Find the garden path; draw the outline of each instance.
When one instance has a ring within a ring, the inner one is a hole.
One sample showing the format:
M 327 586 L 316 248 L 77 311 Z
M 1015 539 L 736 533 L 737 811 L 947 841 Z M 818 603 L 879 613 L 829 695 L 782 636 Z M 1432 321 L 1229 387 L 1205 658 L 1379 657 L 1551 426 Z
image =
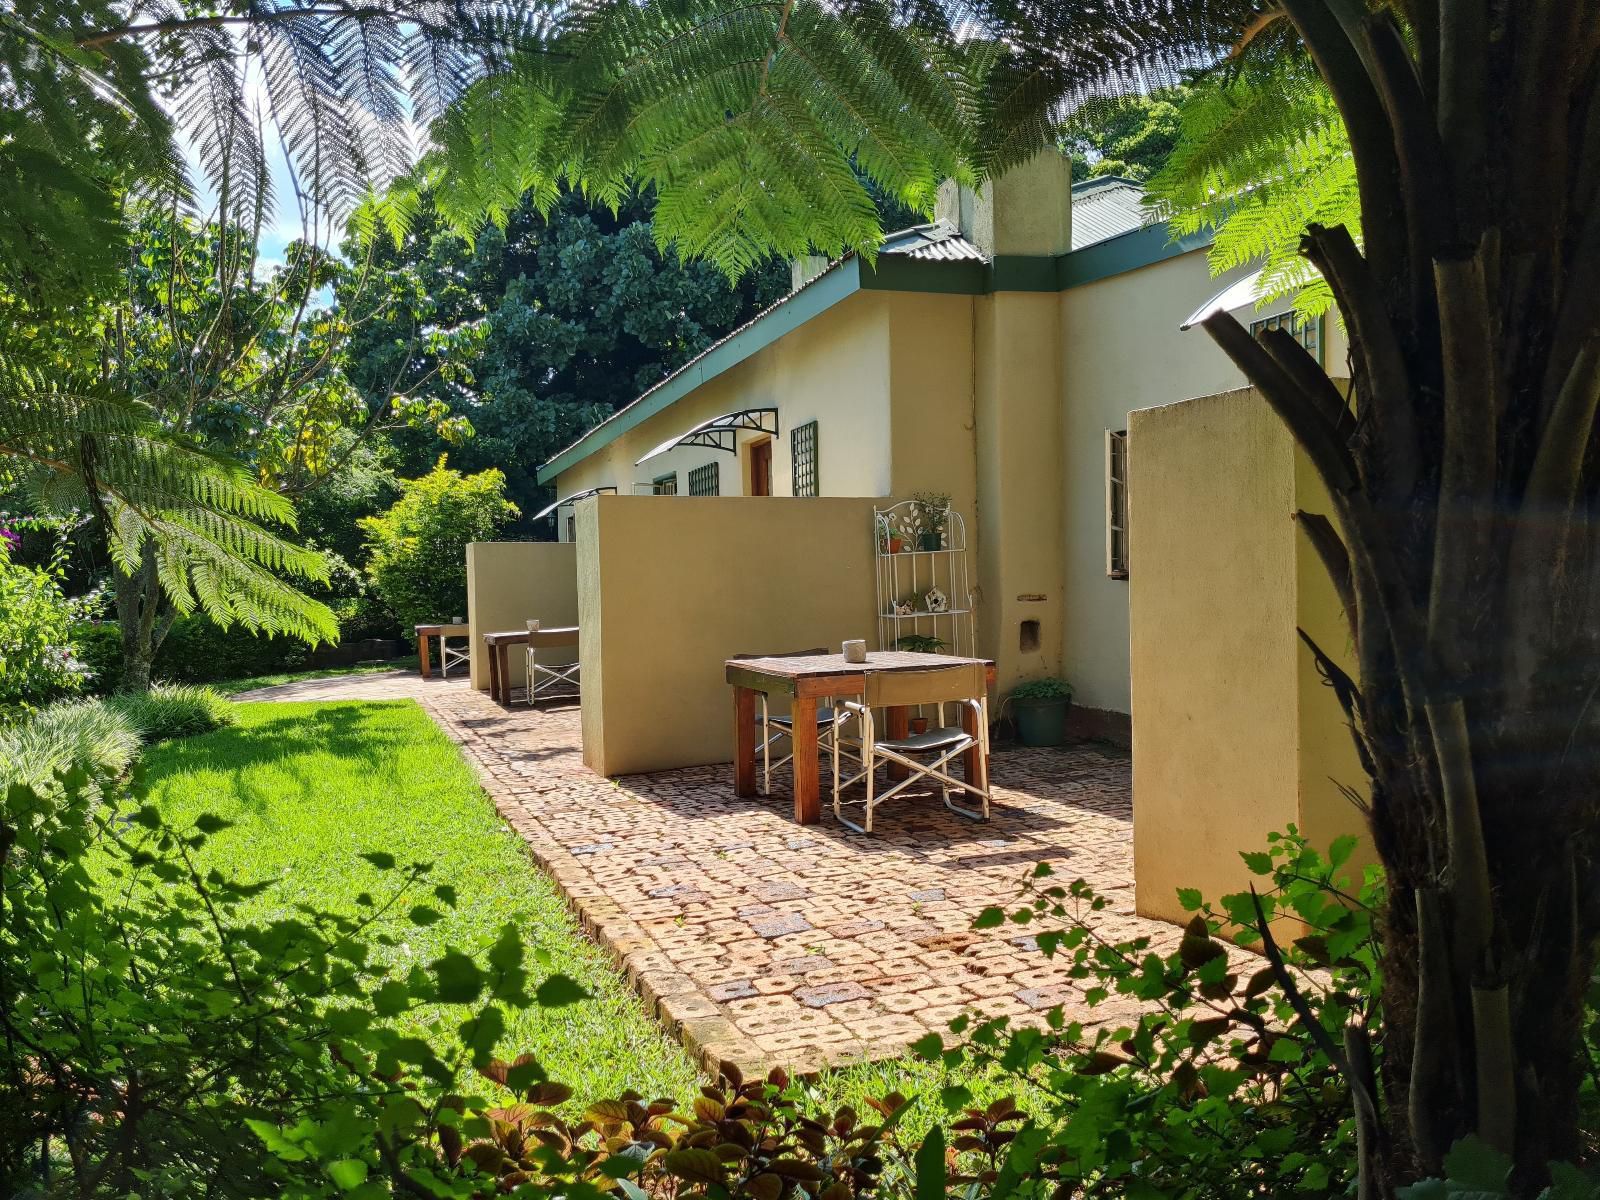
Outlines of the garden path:
M 415 698 L 463 749 L 506 822 L 524 837 L 537 861 L 552 874 L 590 933 L 612 953 L 647 1006 L 709 1070 L 730 1059 L 745 1069 L 775 1062 L 800 1070 L 900 1055 L 908 1044 L 966 1011 L 1033 1022 L 1058 1003 L 1073 1021 L 1123 1023 L 1131 1014 L 1124 1000 L 1087 1007 L 1061 959 L 1049 961 L 1017 925 L 974 932 L 971 919 L 987 905 L 1011 905 L 1035 863 L 1049 861 L 1061 883 L 1082 877 L 1110 903 L 1088 919 L 1098 936 L 1112 941 L 1148 934 L 1163 951 L 1176 943 L 1178 929 L 1136 916 L 1133 905 L 1131 766 L 1125 752 L 1088 744 L 1056 749 L 999 748 L 993 760 L 994 820 L 981 826 L 947 813 L 934 797 L 883 809 L 870 839 L 841 828 L 826 811 L 821 826 L 794 826 L 786 794 L 758 801 L 735 796 L 728 765 L 691 768 L 612 780 L 596 775 L 582 761 L 578 708 L 503 708 L 461 680 L 423 682 L 414 671 L 308 680 L 240 695 L 239 699 L 305 700 Z

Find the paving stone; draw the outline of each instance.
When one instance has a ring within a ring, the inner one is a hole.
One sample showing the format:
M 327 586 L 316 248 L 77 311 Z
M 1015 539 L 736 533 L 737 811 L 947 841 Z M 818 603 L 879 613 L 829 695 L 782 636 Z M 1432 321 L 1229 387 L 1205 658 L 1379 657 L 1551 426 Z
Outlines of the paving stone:
M 837 983 L 803 987 L 795 990 L 794 995 L 801 1003 L 814 1008 L 820 1008 L 848 1001 L 869 998 L 871 994 L 859 983 L 852 980 Z
M 1111 904 L 1088 918 L 1100 936 L 1114 940 L 1149 935 L 1158 954 L 1175 948 L 1181 931 L 1133 914 L 1130 767 L 1127 756 L 1089 746 L 996 750 L 991 773 L 995 788 L 992 823 L 978 825 L 945 811 L 936 792 L 910 791 L 880 810 L 871 840 L 839 827 L 827 810 L 820 826 L 802 831 L 794 825 L 786 775 L 769 801 L 735 797 L 728 765 L 713 765 L 607 780 L 583 765 L 579 708 L 503 709 L 459 680 L 423 682 L 414 671 L 300 681 L 248 695 L 244 699 L 415 699 L 460 747 L 502 816 L 558 886 L 582 925 L 618 962 L 629 982 L 705 1070 L 734 1061 L 748 1076 L 779 1062 L 795 1072 L 903 1054 L 911 1041 L 970 1011 L 1038 1026 L 1055 1003 L 1086 1025 L 1131 1023 L 1132 1008 L 1085 1005 L 1064 961 L 1047 960 L 1015 926 L 973 932 L 970 919 L 989 905 L 1014 906 L 1019 888 L 1037 862 L 1050 862 L 1059 878 L 1082 878 Z

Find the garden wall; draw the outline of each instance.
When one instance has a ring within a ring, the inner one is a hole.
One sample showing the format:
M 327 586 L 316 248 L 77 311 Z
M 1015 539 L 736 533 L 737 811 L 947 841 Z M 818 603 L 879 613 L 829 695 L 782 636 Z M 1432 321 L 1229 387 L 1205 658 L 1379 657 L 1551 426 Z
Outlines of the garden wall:
M 539 619 L 544 626 L 574 625 L 578 620 L 575 547 L 570 543 L 534 542 L 478 542 L 467 545 L 468 622 L 471 630 L 471 684 L 476 690 L 488 691 L 490 679 L 489 661 L 481 636 L 486 632 L 524 629 L 528 619 Z M 512 688 L 525 686 L 525 656 L 521 647 L 511 647 L 508 657 Z M 549 651 L 550 662 L 566 661 L 558 651 Z
M 824 646 L 834 651 L 849 638 L 876 639 L 872 528 L 872 498 L 704 498 L 600 495 L 577 505 L 578 586 L 583 672 L 583 757 L 592 769 L 608 776 L 733 760 L 733 699 L 724 675 L 724 661 L 735 654 L 784 652 Z
M 1185 920 L 1177 888 L 1200 888 L 1208 899 L 1245 890 L 1252 878 L 1238 852 L 1265 850 L 1267 833 L 1295 824 L 1320 851 L 1341 834 L 1362 834 L 1354 865 L 1373 860 L 1362 817 L 1340 788 L 1366 789 L 1340 707 L 1297 631 L 1303 628 L 1343 670 L 1354 671 L 1350 641 L 1332 584 L 1293 516 L 1297 509 L 1328 514 L 1329 502 L 1308 462 L 1260 394 L 1248 389 L 1131 413 L 1129 447 L 1130 594 L 1136 904 L 1141 915 Z

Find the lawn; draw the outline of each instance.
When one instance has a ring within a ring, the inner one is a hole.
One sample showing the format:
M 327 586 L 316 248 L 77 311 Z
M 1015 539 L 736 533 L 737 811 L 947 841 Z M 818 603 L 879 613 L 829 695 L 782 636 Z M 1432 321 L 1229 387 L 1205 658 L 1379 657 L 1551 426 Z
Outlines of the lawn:
M 302 680 L 366 674 L 396 670 L 414 671 L 418 669 L 418 659 L 416 655 L 383 662 L 303 671 L 274 673 L 244 678 L 214 682 L 208 685 L 229 696 L 255 689 L 271 687 Z
M 255 901 L 259 918 L 299 901 L 355 913 L 355 896 L 365 890 L 380 896 L 393 878 L 360 859 L 364 851 L 388 851 L 399 860 L 432 862 L 432 880 L 394 910 L 402 915 L 414 904 L 434 904 L 432 882 L 448 882 L 456 888 L 459 905 L 434 926 L 418 929 L 399 915 L 390 930 L 403 938 L 402 960 L 427 963 L 451 947 L 486 945 L 508 920 L 517 923 L 530 950 L 549 956 L 544 969 L 566 973 L 586 987 L 595 998 L 558 1010 L 534 1010 L 513 1016 L 502 1054 L 534 1053 L 552 1076 L 574 1087 L 581 1098 L 610 1097 L 629 1087 L 647 1095 L 690 1096 L 697 1076 L 683 1050 L 663 1034 L 602 952 L 583 936 L 548 877 L 533 866 L 519 838 L 505 827 L 455 747 L 413 702 L 242 703 L 236 727 L 150 748 L 145 763 L 154 798 L 171 821 L 184 821 L 207 811 L 236 822 L 203 847 L 206 864 L 241 879 L 279 878 L 280 883 Z M 462 1016 L 435 1012 L 448 1029 Z

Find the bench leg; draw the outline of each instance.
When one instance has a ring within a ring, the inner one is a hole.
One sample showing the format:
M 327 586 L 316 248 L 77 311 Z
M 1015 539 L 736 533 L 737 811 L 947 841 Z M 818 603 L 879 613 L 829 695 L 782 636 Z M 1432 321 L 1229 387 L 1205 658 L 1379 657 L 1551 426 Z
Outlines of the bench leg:
M 813 697 L 795 697 L 792 707 L 792 755 L 791 768 L 793 776 L 794 818 L 797 824 L 806 825 L 819 823 L 821 814 L 819 753 L 817 722 L 817 700 Z
M 734 687 L 735 757 L 734 765 L 736 794 L 743 798 L 757 795 L 755 750 L 756 732 L 756 694 L 751 688 Z

